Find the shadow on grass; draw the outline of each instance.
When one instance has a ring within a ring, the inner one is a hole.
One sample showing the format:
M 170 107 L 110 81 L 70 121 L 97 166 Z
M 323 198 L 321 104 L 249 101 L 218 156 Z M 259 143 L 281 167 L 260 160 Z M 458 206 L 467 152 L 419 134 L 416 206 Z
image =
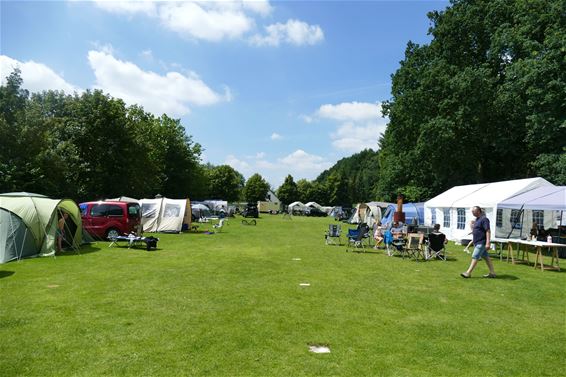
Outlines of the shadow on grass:
M 10 276 L 14 274 L 16 272 L 12 271 L 0 271 L 0 279 L 3 278 L 9 277 Z
M 66 249 L 61 253 L 57 253 L 57 257 L 65 257 L 76 256 L 82 254 L 87 254 L 100 251 L 102 249 L 94 244 L 84 244 L 86 245 L 81 245 L 81 247 L 77 250 L 71 249 L 73 248 Z
M 519 278 L 517 276 L 505 274 L 501 275 L 498 274 L 496 278 L 496 280 L 519 280 Z

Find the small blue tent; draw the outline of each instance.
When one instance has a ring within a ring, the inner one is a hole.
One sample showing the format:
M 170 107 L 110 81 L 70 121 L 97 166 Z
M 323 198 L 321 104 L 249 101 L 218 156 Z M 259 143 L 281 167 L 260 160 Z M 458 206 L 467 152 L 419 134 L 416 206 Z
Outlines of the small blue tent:
M 403 203 L 403 211 L 405 214 L 405 220 L 407 224 L 424 225 L 424 202 L 420 202 L 418 203 Z M 396 204 L 391 204 L 387 206 L 387 207 L 383 216 L 381 220 L 382 226 L 388 227 L 392 224 L 393 220 L 393 215 L 396 210 Z

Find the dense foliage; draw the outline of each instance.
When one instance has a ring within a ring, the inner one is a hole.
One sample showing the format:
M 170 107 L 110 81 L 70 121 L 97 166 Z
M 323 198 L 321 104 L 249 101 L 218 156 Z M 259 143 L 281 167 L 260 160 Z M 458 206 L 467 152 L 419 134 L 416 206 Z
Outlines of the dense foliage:
M 380 173 L 378 153 L 370 149 L 367 149 L 361 152 L 340 160 L 331 168 L 322 172 L 315 181 L 328 186 L 328 195 L 332 203 L 339 204 L 365 202 L 373 200 L 374 196 L 373 190 L 377 182 L 380 178 Z
M 292 176 L 288 175 L 283 183 L 277 190 L 277 196 L 280 201 L 285 205 L 289 204 L 298 199 L 298 192 L 297 185 L 294 181 Z
M 0 150 L 0 192 L 19 191 L 30 191 L 58 197 L 69 197 L 80 201 L 120 196 L 145 197 L 160 194 L 171 197 L 198 197 L 205 196 L 204 171 L 200 163 L 201 145 L 192 141 L 179 121 L 165 116 L 155 117 L 137 106 L 126 107 L 122 100 L 113 98 L 97 90 L 71 95 L 53 91 L 30 94 L 21 88 L 22 82 L 19 70 L 15 70 L 7 77 L 6 84 L 0 87 L 0 139 L 2 143 Z
M 211 198 L 227 200 L 229 202 L 235 202 L 240 200 L 244 188 L 245 180 L 241 173 L 238 172 L 230 166 L 226 165 L 219 165 L 221 166 L 212 167 L 208 170 L 206 175 L 207 177 L 208 197 Z
M 401 66 L 393 76 L 391 100 L 384 104 L 384 113 L 391 119 L 380 145 L 380 175 L 376 189 L 376 196 L 391 200 L 400 191 L 412 200 L 426 199 L 455 185 L 536 176 L 541 176 L 557 184 L 566 184 L 566 37 L 565 28 L 566 2 L 555 0 L 454 0 L 444 12 L 430 12 L 432 42 L 428 45 L 408 44 Z
M 260 174 L 256 173 L 249 178 L 246 183 L 244 189 L 244 199 L 249 203 L 254 203 L 258 201 L 262 201 L 266 200 L 270 188 L 269 184 Z

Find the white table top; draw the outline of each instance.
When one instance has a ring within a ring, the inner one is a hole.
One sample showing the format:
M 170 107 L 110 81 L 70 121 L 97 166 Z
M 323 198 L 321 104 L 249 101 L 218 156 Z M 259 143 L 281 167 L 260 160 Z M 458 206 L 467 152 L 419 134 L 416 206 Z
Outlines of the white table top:
M 494 238 L 493 237 L 492 242 L 505 243 L 513 243 L 529 245 L 533 246 L 548 247 L 566 247 L 566 244 L 562 244 L 543 241 L 534 241 L 528 240 L 514 239 L 498 238 Z

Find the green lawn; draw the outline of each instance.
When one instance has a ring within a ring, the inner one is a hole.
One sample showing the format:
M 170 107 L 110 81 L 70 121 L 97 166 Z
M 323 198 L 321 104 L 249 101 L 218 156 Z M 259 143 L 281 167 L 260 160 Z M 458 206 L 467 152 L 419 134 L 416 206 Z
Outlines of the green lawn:
M 82 248 L 81 256 L 71 253 L 55 258 L 32 259 L 0 265 L 0 375 L 5 376 L 102 376 L 106 375 L 155 376 L 199 375 L 218 376 L 364 376 L 566 376 L 566 273 L 535 270 L 531 266 L 494 261 L 498 279 L 480 278 L 488 270 L 482 261 L 473 278 L 464 280 L 458 275 L 469 265 L 469 255 L 462 252 L 463 247 L 450 244 L 450 261 L 415 262 L 385 255 L 383 251 L 347 254 L 345 246 L 324 246 L 323 233 L 331 220 L 263 215 L 256 226 L 242 226 L 239 218 L 230 220 L 221 233 L 212 235 L 200 234 L 160 235 L 159 250 L 150 252 L 140 249 L 108 248 L 108 242 L 101 242 Z M 331 354 L 310 354 L 308 344 L 329 345 Z

